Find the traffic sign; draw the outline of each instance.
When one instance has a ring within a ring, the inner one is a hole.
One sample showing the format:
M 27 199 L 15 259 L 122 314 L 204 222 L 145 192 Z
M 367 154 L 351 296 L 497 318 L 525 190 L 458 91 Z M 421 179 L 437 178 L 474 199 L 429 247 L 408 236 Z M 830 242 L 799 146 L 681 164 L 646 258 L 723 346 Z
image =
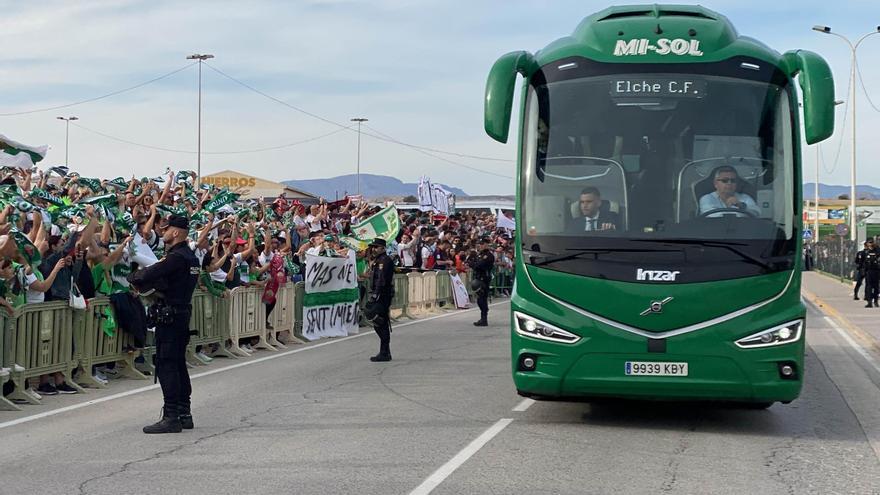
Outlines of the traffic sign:
M 840 236 L 844 236 L 848 234 L 848 226 L 845 224 L 837 224 L 835 227 L 835 233 Z
M 810 229 L 805 229 L 803 232 L 803 238 L 804 240 L 808 240 L 812 239 L 813 235 L 812 230 Z

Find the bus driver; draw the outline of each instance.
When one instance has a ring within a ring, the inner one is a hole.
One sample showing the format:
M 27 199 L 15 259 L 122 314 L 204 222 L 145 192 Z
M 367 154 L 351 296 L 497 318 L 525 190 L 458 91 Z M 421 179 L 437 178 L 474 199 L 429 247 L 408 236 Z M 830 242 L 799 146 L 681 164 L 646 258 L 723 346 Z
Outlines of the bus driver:
M 747 194 L 737 192 L 739 178 L 735 168 L 731 166 L 720 166 L 714 172 L 714 182 L 715 191 L 702 196 L 699 201 L 699 214 L 705 214 L 714 210 L 733 208 L 744 210 L 756 216 L 760 216 L 761 212 L 753 198 Z

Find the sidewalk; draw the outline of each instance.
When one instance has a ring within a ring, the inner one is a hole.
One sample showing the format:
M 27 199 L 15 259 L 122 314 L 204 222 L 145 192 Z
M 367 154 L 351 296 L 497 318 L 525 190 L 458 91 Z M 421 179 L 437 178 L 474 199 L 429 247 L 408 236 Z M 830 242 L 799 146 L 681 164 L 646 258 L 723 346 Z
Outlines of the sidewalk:
M 880 308 L 865 308 L 865 300 L 853 300 L 853 283 L 848 281 L 841 282 L 836 278 L 817 272 L 803 272 L 802 281 L 802 293 L 804 298 L 813 303 L 821 310 L 838 321 L 856 338 L 868 349 L 880 352 Z M 864 283 L 860 291 L 860 296 L 864 296 Z M 809 330 L 809 321 L 807 326 Z

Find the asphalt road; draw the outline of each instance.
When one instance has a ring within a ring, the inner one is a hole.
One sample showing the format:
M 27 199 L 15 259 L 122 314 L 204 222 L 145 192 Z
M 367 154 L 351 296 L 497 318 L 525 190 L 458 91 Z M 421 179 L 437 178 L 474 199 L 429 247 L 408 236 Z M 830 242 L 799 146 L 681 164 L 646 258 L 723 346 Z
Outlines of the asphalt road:
M 488 328 L 473 328 L 474 312 L 464 312 L 398 326 L 392 336 L 392 363 L 369 363 L 378 341 L 372 334 L 328 341 L 323 345 L 300 346 L 266 360 L 234 361 L 242 367 L 216 372 L 228 363 L 219 359 L 211 366 L 192 370 L 193 379 L 195 430 L 179 434 L 147 436 L 139 428 L 158 419 L 161 395 L 156 388 L 144 390 L 145 382 L 119 381 L 108 391 L 46 399 L 47 404 L 18 413 L 0 412 L 0 494 L 199 494 L 354 493 L 358 494 L 659 493 L 858 493 L 880 493 L 880 368 L 855 349 L 826 318 L 810 310 L 806 385 L 800 400 L 758 411 L 689 404 L 624 403 L 611 405 L 536 402 L 517 397 L 510 378 L 506 303 L 493 307 Z

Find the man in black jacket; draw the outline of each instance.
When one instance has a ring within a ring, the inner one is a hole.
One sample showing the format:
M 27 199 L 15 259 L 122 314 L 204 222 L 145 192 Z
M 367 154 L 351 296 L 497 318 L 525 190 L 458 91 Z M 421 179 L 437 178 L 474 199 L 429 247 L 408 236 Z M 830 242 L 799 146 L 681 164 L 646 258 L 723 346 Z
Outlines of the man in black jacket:
M 613 212 L 601 209 L 602 200 L 600 191 L 595 187 L 590 186 L 583 189 L 579 197 L 579 215 L 569 221 L 565 231 L 571 234 L 598 231 L 609 231 L 616 230 L 619 226 L 619 215 Z M 568 211 L 564 214 L 568 217 Z
M 394 273 L 393 262 L 386 252 L 387 243 L 384 239 L 376 238 L 369 246 L 373 257 L 371 263 L 371 279 L 370 292 L 366 308 L 365 315 L 373 324 L 375 330 L 380 340 L 380 349 L 378 354 L 369 359 L 374 362 L 392 361 L 390 350 L 390 306 L 394 293 L 393 279 Z
M 488 314 L 488 295 L 491 279 L 491 271 L 495 262 L 495 258 L 489 246 L 489 239 L 484 237 L 478 241 L 478 251 L 468 258 L 468 263 L 473 270 L 472 281 L 472 287 L 475 291 L 477 302 L 481 315 L 479 320 L 474 322 L 474 326 L 488 326 L 487 318 Z
M 878 307 L 878 297 L 880 297 L 880 251 L 878 251 L 873 241 L 869 240 L 865 252 L 864 264 L 866 291 L 865 292 L 865 299 L 867 303 L 865 307 Z
M 158 262 L 131 275 L 131 283 L 140 291 L 155 289 L 161 292 L 161 300 L 151 309 L 156 316 L 156 374 L 162 390 L 164 399 L 163 416 L 159 422 L 143 428 L 144 434 L 178 433 L 183 429 L 193 429 L 193 423 L 190 406 L 191 386 L 185 359 L 186 347 L 189 341 L 189 327 L 192 295 L 196 286 L 200 269 L 198 260 L 189 246 L 187 239 L 189 222 L 186 217 L 172 215 L 163 236 L 167 254 Z
M 865 258 L 869 248 L 869 243 L 872 241 L 864 241 L 864 249 L 857 252 L 855 256 L 854 265 L 855 263 L 855 277 L 854 300 L 859 300 L 858 296 L 859 290 L 865 278 Z M 867 300 L 867 283 L 866 286 L 866 295 L 865 299 Z

